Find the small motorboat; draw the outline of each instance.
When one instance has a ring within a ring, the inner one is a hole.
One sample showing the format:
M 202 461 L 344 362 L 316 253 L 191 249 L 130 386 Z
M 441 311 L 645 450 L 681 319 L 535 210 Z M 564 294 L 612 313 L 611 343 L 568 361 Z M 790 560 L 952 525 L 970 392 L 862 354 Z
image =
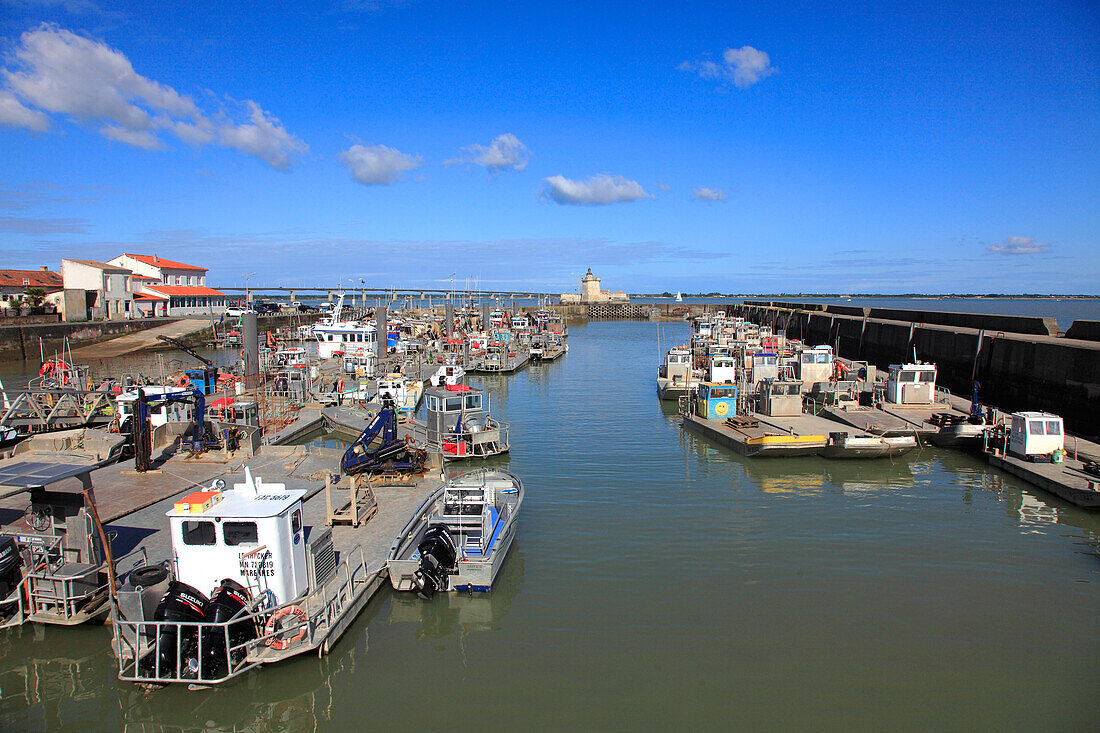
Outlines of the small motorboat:
M 388 558 L 388 572 L 392 588 L 401 591 L 415 591 L 422 599 L 430 599 L 436 592 L 489 591 L 515 537 L 524 491 L 521 480 L 510 472 L 494 469 L 473 471 L 450 478 L 417 509 L 392 546 Z

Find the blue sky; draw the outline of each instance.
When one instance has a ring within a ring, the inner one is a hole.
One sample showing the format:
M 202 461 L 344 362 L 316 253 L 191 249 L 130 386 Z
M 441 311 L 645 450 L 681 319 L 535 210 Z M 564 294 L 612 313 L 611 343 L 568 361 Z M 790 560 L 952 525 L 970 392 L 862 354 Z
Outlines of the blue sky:
M 610 289 L 745 292 L 1100 292 L 1100 7 L 1095 3 L 915 3 L 907 10 L 883 10 L 883 3 L 755 3 L 360 1 L 301 3 L 112 3 L 93 0 L 0 0 L 0 259 L 5 267 L 59 266 L 60 257 L 108 258 L 125 251 L 150 253 L 210 267 L 210 284 L 240 285 L 246 272 L 268 285 L 336 285 L 350 278 L 381 288 L 479 280 L 488 289 L 572 290 L 589 265 Z

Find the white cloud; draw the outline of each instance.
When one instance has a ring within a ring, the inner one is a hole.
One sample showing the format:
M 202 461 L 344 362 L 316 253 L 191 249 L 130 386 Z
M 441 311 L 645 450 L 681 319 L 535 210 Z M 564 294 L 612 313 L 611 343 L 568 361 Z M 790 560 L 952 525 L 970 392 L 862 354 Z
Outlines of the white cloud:
M 986 251 L 991 254 L 996 253 L 1013 255 L 1032 254 L 1036 254 L 1045 251 L 1051 247 L 1050 243 L 1039 242 L 1031 237 L 1011 236 L 1004 239 L 1002 243 L 997 243 L 989 244 Z
M 708 60 L 692 62 L 682 62 L 677 68 L 682 71 L 693 72 L 702 78 L 726 81 L 741 89 L 748 88 L 762 79 L 775 73 L 775 67 L 771 66 L 768 54 L 753 47 L 747 45 L 738 49 L 732 48 L 724 50 L 721 64 Z
M 101 130 L 101 134 L 110 139 L 148 150 L 160 150 L 165 148 L 164 143 L 152 133 L 146 130 L 133 130 L 113 125 L 105 125 Z
M 541 194 L 542 198 L 555 201 L 560 204 L 585 205 L 605 205 L 615 203 L 630 202 L 645 198 L 653 198 L 640 184 L 621 176 L 611 176 L 607 174 L 598 174 L 585 181 L 575 181 L 558 175 L 543 179 L 546 185 Z
M 49 126 L 49 120 L 48 116 L 37 110 L 30 109 L 24 105 L 11 93 L 0 90 L 0 124 L 25 128 L 35 131 L 45 131 Z
M 691 199 L 701 201 L 724 201 L 728 199 L 728 195 L 721 189 L 713 189 L 705 187 L 696 187 L 693 191 Z
M 341 152 L 338 158 L 340 162 L 348 167 L 354 179 L 363 185 L 390 185 L 397 181 L 403 172 L 415 169 L 424 164 L 421 156 L 411 156 L 389 147 L 381 145 L 367 145 L 357 144 L 346 150 Z
M 279 121 L 267 113 L 254 102 L 246 100 L 246 104 L 250 112 L 249 122 L 237 125 L 227 124 L 220 127 L 218 131 L 218 139 L 225 146 L 256 157 L 266 162 L 277 170 L 288 170 L 291 164 L 290 153 L 304 153 L 309 149 L 304 143 L 286 131 Z
M 66 115 L 75 121 L 100 124 L 100 132 L 108 138 L 153 151 L 165 147 L 161 134 L 173 135 L 191 145 L 217 143 L 261 159 L 279 171 L 290 168 L 292 154 L 307 152 L 309 148 L 254 102 L 245 99 L 249 120 L 236 124 L 221 109 L 214 117 L 204 113 L 191 97 L 138 74 L 124 54 L 104 44 L 49 25 L 44 25 L 23 34 L 14 52 L 15 66 L 1 70 L 6 91 L 0 91 L 0 119 L 23 119 L 31 129 L 45 129 L 48 119 L 44 112 Z
M 484 167 L 494 174 L 506 169 L 521 171 L 526 168 L 530 156 L 529 151 L 523 143 L 514 135 L 510 133 L 498 135 L 487 147 L 476 143 L 463 149 L 467 155 L 445 161 L 445 165 L 464 163 L 471 163 Z

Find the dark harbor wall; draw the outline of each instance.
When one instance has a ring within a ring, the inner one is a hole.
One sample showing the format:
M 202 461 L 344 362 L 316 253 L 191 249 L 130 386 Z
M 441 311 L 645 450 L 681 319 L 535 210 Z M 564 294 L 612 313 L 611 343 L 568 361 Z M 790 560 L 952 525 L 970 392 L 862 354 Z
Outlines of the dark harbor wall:
M 909 311 L 812 304 L 807 305 L 748 302 L 731 306 L 731 312 L 752 321 L 786 331 L 788 336 L 813 344 L 832 344 L 843 357 L 870 361 L 880 367 L 916 358 L 937 364 L 940 384 L 959 396 L 970 395 L 973 375 L 980 384 L 980 400 L 1006 411 L 1043 410 L 1063 416 L 1068 429 L 1083 436 L 1100 436 L 1100 342 L 1061 337 L 1051 319 L 991 315 Z M 909 320 L 882 318 L 884 314 L 922 317 Z

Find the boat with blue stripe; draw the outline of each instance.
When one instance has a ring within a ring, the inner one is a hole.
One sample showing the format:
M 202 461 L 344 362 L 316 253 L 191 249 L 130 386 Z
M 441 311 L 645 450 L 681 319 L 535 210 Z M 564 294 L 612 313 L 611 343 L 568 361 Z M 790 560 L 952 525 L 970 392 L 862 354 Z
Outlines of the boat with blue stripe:
M 395 590 L 416 592 L 421 598 L 429 599 L 437 592 L 488 592 L 515 538 L 524 491 L 522 483 L 513 473 L 499 469 L 480 469 L 454 476 L 419 506 L 392 546 L 388 560 L 388 569 L 391 585 Z

